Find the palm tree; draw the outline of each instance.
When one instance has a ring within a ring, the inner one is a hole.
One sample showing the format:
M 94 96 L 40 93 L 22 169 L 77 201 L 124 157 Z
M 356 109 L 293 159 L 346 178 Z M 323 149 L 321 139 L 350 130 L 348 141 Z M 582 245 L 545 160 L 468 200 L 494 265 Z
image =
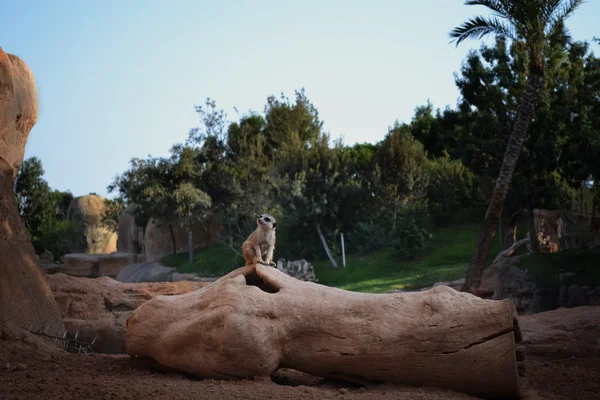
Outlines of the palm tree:
M 489 203 L 475 251 L 470 263 L 463 291 L 475 292 L 479 286 L 492 241 L 495 234 L 519 155 L 543 85 L 544 73 L 543 51 L 547 44 L 556 40 L 570 41 L 569 33 L 565 26 L 564 22 L 585 0 L 466 0 L 464 4 L 485 6 L 491 13 L 490 17 L 477 16 L 468 20 L 450 32 L 450 37 L 456 40 L 456 45 L 469 38 L 480 39 L 488 35 L 498 35 L 514 41 L 522 41 L 527 47 L 529 55 L 529 71 L 527 87 L 519 105 L 517 116 L 505 153 L 502 165 Z

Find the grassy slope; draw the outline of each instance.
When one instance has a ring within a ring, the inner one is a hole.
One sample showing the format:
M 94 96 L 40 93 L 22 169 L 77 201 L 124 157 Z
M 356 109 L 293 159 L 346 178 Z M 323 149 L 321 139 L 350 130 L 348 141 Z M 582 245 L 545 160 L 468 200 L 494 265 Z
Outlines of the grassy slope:
M 335 270 L 326 258 L 312 262 L 320 283 L 354 291 L 374 293 L 383 293 L 398 289 L 404 290 L 424 288 L 440 281 L 450 281 L 465 277 L 468 264 L 473 252 L 480 226 L 481 211 L 469 210 L 457 216 L 454 225 L 432 230 L 434 237 L 422 257 L 413 261 L 401 260 L 389 248 L 366 255 L 346 254 L 347 268 L 341 268 L 341 256 L 337 257 L 340 268 Z M 573 283 L 584 283 L 596 286 L 600 284 L 600 267 L 593 268 L 598 262 L 598 251 L 574 250 L 523 258 L 522 267 L 546 285 L 558 285 L 559 273 L 568 272 L 575 272 L 577 276 L 569 278 Z M 220 246 L 213 246 L 195 251 L 194 265 L 187 263 L 187 253 L 168 256 L 162 260 L 164 265 L 175 267 L 181 272 L 191 272 L 203 275 L 221 276 L 243 265 L 243 260 L 232 251 Z M 498 239 L 494 239 L 488 262 L 489 264 L 499 252 Z M 525 225 L 518 227 L 519 239 L 525 235 Z
M 474 249 L 474 245 L 481 225 L 477 222 L 480 212 L 469 210 L 457 217 L 458 221 L 469 221 L 433 230 L 434 238 L 422 257 L 413 261 L 400 260 L 391 250 L 385 249 L 366 255 L 346 254 L 347 267 L 334 270 L 326 258 L 313 262 L 320 283 L 355 291 L 378 293 L 390 291 L 395 288 L 400 289 L 418 288 L 427 286 L 438 281 L 453 280 L 464 277 L 468 262 Z M 189 264 L 185 253 L 165 257 L 162 261 L 164 265 L 175 267 L 181 272 L 193 272 L 205 275 L 222 275 L 243 265 L 243 260 L 230 250 L 219 246 L 211 246 L 195 252 L 194 265 Z M 495 255 L 498 250 L 498 242 L 494 241 L 491 254 Z M 342 257 L 338 257 L 339 265 Z
M 465 276 L 469 260 L 472 255 L 475 243 L 480 227 L 478 223 L 465 223 L 460 225 L 435 229 L 433 233 L 434 237 L 422 257 L 413 261 L 402 260 L 396 256 L 389 250 L 381 250 L 365 256 L 348 255 L 346 268 L 334 270 L 327 260 L 318 261 L 314 263 L 318 280 L 324 284 L 354 291 L 377 293 L 388 292 L 394 289 L 415 289 L 425 287 L 439 281 L 452 281 Z M 495 255 L 498 251 L 498 244 L 495 240 L 490 254 Z

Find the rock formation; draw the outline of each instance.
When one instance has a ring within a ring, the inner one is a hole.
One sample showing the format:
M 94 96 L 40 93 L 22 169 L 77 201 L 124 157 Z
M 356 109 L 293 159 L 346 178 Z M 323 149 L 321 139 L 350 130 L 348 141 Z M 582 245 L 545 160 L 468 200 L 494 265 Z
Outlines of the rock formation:
M 592 247 L 597 246 L 600 242 L 600 218 L 596 217 L 592 222 L 589 217 L 560 210 L 554 210 L 536 209 L 534 212 L 534 218 L 540 244 L 540 250 L 543 252 L 556 252 L 571 248 Z
M 50 324 L 52 331 L 61 331 L 64 326 L 57 306 L 38 266 L 38 261 L 33 247 L 30 241 L 30 236 L 20 218 L 13 190 L 14 180 L 22 162 L 28 135 L 37 121 L 38 105 L 37 89 L 33 74 L 24 62 L 16 56 L 4 53 L 0 47 L 0 331 L 5 324 L 23 328 L 35 325 Z
M 519 267 L 521 257 L 508 257 L 492 265 L 484 271 L 480 288 L 479 287 L 480 296 L 487 299 L 495 300 L 506 299 L 512 302 L 520 315 L 526 315 L 538 313 L 564 307 L 576 307 L 590 305 L 600 305 L 600 287 L 593 287 L 570 284 L 564 281 L 555 287 L 545 287 L 539 284 L 534 277 L 528 274 Z M 557 276 L 557 281 L 562 281 L 561 276 Z
M 400 294 L 368 294 L 351 292 L 295 279 L 271 267 L 252 265 L 234 271 L 202 289 L 178 296 L 158 296 L 144 303 L 133 312 L 127 323 L 126 350 L 132 356 L 149 357 L 164 367 L 181 371 L 200 377 L 227 379 L 269 375 L 279 368 L 290 368 L 314 375 L 353 381 L 382 381 L 445 388 L 490 398 L 515 398 L 518 393 L 518 369 L 515 343 L 522 340 L 514 306 L 507 301 L 489 301 L 442 286 L 421 292 Z
M 175 248 L 176 253 L 186 252 L 188 250 L 187 233 L 185 229 L 176 224 L 159 222 L 155 220 L 150 220 L 147 226 L 144 239 L 145 252 L 149 260 L 157 260 L 167 255 L 173 254 Z M 195 223 L 192 230 L 193 244 L 194 250 L 216 242 L 218 230 L 220 229 L 220 222 L 216 219 L 209 219 L 208 221 Z
M 77 230 L 77 236 L 70 250 L 71 253 L 99 254 L 107 254 L 116 252 L 117 248 L 117 234 L 105 228 L 101 223 L 102 215 L 105 209 L 104 197 L 96 195 L 88 195 L 75 198 L 69 207 L 68 214 L 68 218 L 74 222 Z
M 584 306 L 568 309 L 564 308 L 532 315 L 520 317 L 519 321 L 523 336 L 523 344 L 526 348 L 527 360 L 545 360 L 562 359 L 572 357 L 600 357 L 600 307 Z
M 118 226 L 118 232 L 117 251 L 123 253 L 129 253 L 140 254 L 144 252 L 144 234 L 143 229 L 137 226 L 133 214 L 137 206 L 132 204 L 125 208 L 119 217 Z
M 126 320 L 139 305 L 158 295 L 173 295 L 185 293 L 201 288 L 208 283 L 201 282 L 154 283 L 136 284 L 121 283 L 105 276 L 94 279 L 71 277 L 60 273 L 46 277 L 59 308 L 66 327 L 72 334 L 79 331 L 79 338 L 86 342 L 90 342 L 97 338 L 93 350 L 100 353 L 125 353 L 125 338 Z
M 206 280 L 207 279 L 202 279 L 192 274 L 178 274 L 174 268 L 166 267 L 156 262 L 146 262 L 128 265 L 119 272 L 115 279 L 120 282 L 129 283 L 158 282 L 196 281 Z
M 313 265 L 305 260 L 300 260 L 292 261 L 286 260 L 282 258 L 278 260 L 276 265 L 277 269 L 287 274 L 288 275 L 300 280 L 314 282 L 319 282 L 315 274 Z

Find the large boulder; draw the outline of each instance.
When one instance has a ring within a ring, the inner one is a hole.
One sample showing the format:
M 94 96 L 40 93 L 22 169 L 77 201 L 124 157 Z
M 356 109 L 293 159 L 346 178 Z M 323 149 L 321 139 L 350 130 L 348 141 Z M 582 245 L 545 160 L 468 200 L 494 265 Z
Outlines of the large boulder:
M 206 280 L 191 274 L 178 274 L 174 268 L 166 267 L 156 262 L 147 262 L 145 263 L 138 263 L 129 265 L 123 268 L 115 278 L 119 282 L 130 283 L 157 282 L 195 281 Z
M 77 231 L 77 236 L 72 245 L 70 251 L 72 253 L 101 254 L 109 254 L 117 251 L 117 233 L 111 231 L 105 227 L 101 222 L 105 207 L 105 199 L 97 195 L 88 195 L 75 198 L 69 207 L 68 212 L 68 218 L 75 223 Z
M 64 267 L 59 271 L 68 275 L 82 277 L 88 277 L 93 278 L 101 276 L 108 276 L 113 278 L 117 276 L 121 269 L 131 264 L 144 262 L 146 258 L 145 255 L 138 254 L 124 253 L 98 254 L 87 254 L 78 253 L 74 254 L 68 254 L 64 256 Z
M 139 254 L 144 252 L 144 233 L 142 228 L 138 227 L 135 221 L 133 214 L 138 205 L 132 204 L 125 208 L 120 214 L 118 224 L 118 232 L 117 251 L 123 253 L 134 253 Z
M 313 265 L 305 260 L 297 260 L 293 261 L 282 259 L 277 260 L 276 268 L 281 271 L 288 275 L 300 280 L 314 282 L 318 282 L 318 279 L 316 277 Z
M 13 190 L 14 180 L 22 162 L 29 133 L 37 121 L 38 114 L 38 99 L 36 83 L 33 74 L 24 62 L 16 56 L 7 54 L 0 47 L 0 326 L 14 326 L 18 329 L 33 326 L 40 327 L 44 324 L 51 325 L 47 333 L 52 334 L 64 328 L 58 308 L 40 270 L 34 248 L 30 241 L 30 236 L 20 217 Z
M 484 271 L 479 291 L 483 298 L 494 300 L 508 299 L 515 305 L 519 315 L 528 315 L 556 309 L 563 307 L 568 308 L 600 304 L 600 287 L 595 288 L 583 285 L 569 284 L 565 281 L 557 287 L 545 287 L 539 284 L 535 278 L 520 268 L 520 257 L 507 257 L 492 265 Z M 559 276 L 559 280 L 564 279 Z
M 190 292 L 198 289 L 208 284 L 203 282 L 152 283 L 136 284 L 127 284 L 118 282 L 108 277 L 102 277 L 94 279 L 72 277 L 61 273 L 53 275 L 48 275 L 47 279 L 67 329 L 71 338 L 77 332 L 78 339 L 85 342 L 91 342 L 97 338 L 92 350 L 101 353 L 125 353 L 125 340 L 126 322 L 132 311 L 148 300 L 159 295 L 174 295 Z
M 144 239 L 145 254 L 147 255 L 149 260 L 157 260 L 167 255 L 184 252 L 188 251 L 188 240 L 187 231 L 178 224 L 159 221 L 151 219 L 146 227 Z M 193 248 L 196 249 L 204 247 L 217 241 L 217 234 L 221 226 L 218 218 L 209 218 L 207 221 L 194 223 L 192 228 Z
M 526 348 L 527 360 L 549 360 L 573 357 L 600 357 L 600 306 L 585 306 L 568 309 L 563 308 L 546 312 L 520 317 L 519 322 L 523 336 L 523 344 Z

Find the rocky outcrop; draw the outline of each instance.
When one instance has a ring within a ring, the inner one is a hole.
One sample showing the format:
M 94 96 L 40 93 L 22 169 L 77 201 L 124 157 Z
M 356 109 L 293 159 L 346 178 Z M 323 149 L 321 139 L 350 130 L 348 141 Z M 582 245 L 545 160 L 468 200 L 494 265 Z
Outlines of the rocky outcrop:
M 153 282 L 166 282 L 189 281 L 197 281 L 206 280 L 191 274 L 178 274 L 174 268 L 166 267 L 156 262 L 148 262 L 146 263 L 139 263 L 129 265 L 122 269 L 116 277 L 116 280 L 120 282 L 130 283 Z
M 133 214 L 137 206 L 133 204 L 125 208 L 119 217 L 118 226 L 118 232 L 117 251 L 123 253 L 132 253 L 137 254 L 144 253 L 144 233 L 142 228 L 138 227 L 135 221 Z
M 188 250 L 187 234 L 186 230 L 177 224 L 171 223 L 161 222 L 151 219 L 146 228 L 144 240 L 145 252 L 149 260 L 157 260 L 167 255 L 184 252 Z M 208 221 L 195 223 L 192 230 L 193 246 L 194 249 L 202 248 L 211 243 L 216 243 L 217 239 L 217 235 L 220 228 L 220 223 L 218 219 L 211 217 Z
M 519 314 L 533 314 L 556 309 L 563 307 L 568 308 L 590 305 L 600 305 L 600 287 L 590 287 L 564 283 L 557 287 L 542 287 L 537 283 L 535 278 L 519 268 L 520 257 L 510 257 L 492 265 L 484 271 L 480 288 L 481 296 L 493 300 L 508 299 L 515 305 Z
M 72 253 L 99 254 L 107 254 L 116 252 L 117 248 L 117 233 L 111 231 L 104 227 L 101 222 L 105 207 L 104 198 L 96 195 L 88 195 L 75 198 L 69 207 L 68 214 L 68 218 L 76 224 L 77 236 L 72 245 L 70 251 Z
M 54 257 L 52 253 L 48 250 L 44 250 L 40 256 L 40 263 L 44 263 L 49 264 L 54 262 Z
M 207 285 L 203 282 L 150 283 L 140 284 L 127 284 L 118 282 L 108 277 L 102 277 L 94 279 L 71 277 L 61 273 L 47 276 L 47 280 L 58 305 L 66 328 L 72 336 L 75 332 L 79 333 L 78 338 L 85 342 L 90 342 L 97 338 L 92 350 L 101 353 L 125 353 L 125 338 L 126 322 L 132 311 L 148 300 L 159 295 L 169 296 L 193 291 Z
M 600 219 L 598 216 L 592 222 L 590 217 L 561 210 L 556 210 L 536 209 L 533 213 L 541 251 L 544 252 L 556 252 L 571 248 L 594 247 L 600 245 Z
M 121 270 L 128 265 L 147 261 L 145 255 L 125 253 L 114 253 L 110 254 L 68 254 L 64 256 L 64 266 L 59 270 L 53 272 L 61 272 L 71 276 L 84 277 L 88 277 L 92 278 L 102 276 L 116 277 Z M 52 273 L 50 269 L 46 273 Z
M 23 328 L 35 325 L 50 324 L 52 330 L 60 330 L 64 327 L 56 304 L 39 268 L 39 263 L 33 246 L 30 241 L 30 236 L 19 215 L 13 189 L 14 180 L 22 162 L 26 144 L 30 131 L 37 121 L 38 105 L 37 88 L 33 74 L 24 62 L 16 56 L 4 53 L 0 47 L 0 325 Z
M 314 282 L 318 282 L 314 271 L 314 267 L 310 263 L 305 260 L 301 260 L 291 261 L 283 259 L 279 259 L 276 265 L 277 269 L 287 274 L 288 275 L 300 280 Z
M 523 345 L 525 345 L 528 360 L 550 360 L 574 357 L 600 357 L 600 307 L 585 306 L 567 309 L 563 308 L 537 314 L 519 317 L 519 322 L 523 336 Z

